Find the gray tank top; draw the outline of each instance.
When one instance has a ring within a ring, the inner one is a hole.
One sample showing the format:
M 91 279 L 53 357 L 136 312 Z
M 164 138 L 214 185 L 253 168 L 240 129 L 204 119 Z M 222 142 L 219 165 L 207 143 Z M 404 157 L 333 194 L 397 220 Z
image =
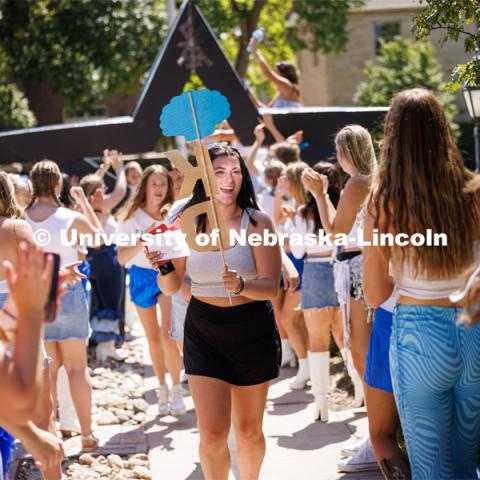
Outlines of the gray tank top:
M 191 249 L 186 261 L 186 273 L 191 279 L 191 293 L 193 296 L 216 297 L 228 297 L 228 292 L 224 289 L 221 277 L 223 267 L 220 251 L 210 252 L 199 252 Z M 257 272 L 255 260 L 251 246 L 238 243 L 230 249 L 224 250 L 225 260 L 228 266 L 231 270 L 235 270 L 246 280 L 257 279 Z M 241 230 L 247 232 L 249 224 L 249 217 L 247 208 L 242 215 L 241 226 Z

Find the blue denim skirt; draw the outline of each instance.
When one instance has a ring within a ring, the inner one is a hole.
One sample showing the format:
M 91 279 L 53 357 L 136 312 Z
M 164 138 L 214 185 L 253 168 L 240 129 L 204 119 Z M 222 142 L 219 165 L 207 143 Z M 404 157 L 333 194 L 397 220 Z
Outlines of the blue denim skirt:
M 333 272 L 333 265 L 327 261 L 322 262 L 312 261 L 307 257 L 305 260 L 302 276 L 301 308 L 306 309 L 332 307 L 340 307 L 336 293 Z
M 8 295 L 8 293 L 0 293 L 0 308 L 2 308 L 7 299 Z
M 87 339 L 90 333 L 89 318 L 89 309 L 86 295 L 81 283 L 77 283 L 76 285 L 68 286 L 66 293 L 61 299 L 61 306 L 54 322 L 45 324 L 44 341 L 61 341 L 73 339 Z

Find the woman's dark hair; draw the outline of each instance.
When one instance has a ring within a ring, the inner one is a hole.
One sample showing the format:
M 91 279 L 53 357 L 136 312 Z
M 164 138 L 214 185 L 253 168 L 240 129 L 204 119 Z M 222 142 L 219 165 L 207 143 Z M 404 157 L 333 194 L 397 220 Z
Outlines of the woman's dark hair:
M 237 199 L 237 205 L 243 210 L 248 208 L 252 208 L 256 210 L 260 210 L 257 201 L 252 181 L 245 163 L 239 151 L 233 147 L 227 146 L 213 146 L 208 149 L 212 163 L 218 157 L 225 156 L 237 158 L 239 161 L 242 177 L 242 184 Z M 207 198 L 202 181 L 197 181 L 192 193 L 192 197 L 182 210 L 184 210 L 192 206 L 207 200 Z M 205 232 L 206 227 L 206 214 L 203 214 L 198 217 L 198 231 Z M 257 222 L 249 215 L 250 222 L 255 226 Z
M 70 176 L 66 173 L 61 173 L 63 182 L 62 185 L 62 189 L 60 195 L 60 201 L 65 208 L 71 209 L 74 205 L 74 201 L 70 194 L 71 186 L 72 188 Z
M 299 81 L 299 78 L 296 67 L 293 63 L 285 61 L 280 62 L 276 63 L 275 67 L 281 75 L 295 85 L 298 85 Z
M 327 192 L 331 201 L 335 208 L 337 207 L 340 197 L 341 191 L 343 187 L 343 181 L 340 167 L 336 164 L 333 164 L 329 162 L 321 161 L 315 164 L 312 168 L 316 172 L 327 176 L 329 184 Z M 302 218 L 306 221 L 313 216 L 314 226 L 314 232 L 317 233 L 319 229 L 323 228 L 315 198 L 313 196 L 310 192 L 307 192 L 307 202 L 301 213 Z

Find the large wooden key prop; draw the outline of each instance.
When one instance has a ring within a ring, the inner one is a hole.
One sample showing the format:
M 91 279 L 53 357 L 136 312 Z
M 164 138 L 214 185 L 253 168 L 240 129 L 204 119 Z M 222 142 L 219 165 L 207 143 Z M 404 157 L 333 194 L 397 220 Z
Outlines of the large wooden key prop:
M 230 106 L 226 98 L 218 92 L 205 89 L 197 91 L 188 91 L 179 96 L 174 97 L 163 109 L 160 119 L 160 126 L 165 136 L 183 136 L 189 141 L 197 140 L 198 144 L 194 149 L 195 156 L 197 161 L 197 167 L 192 166 L 177 150 L 165 152 L 165 156 L 181 171 L 184 176 L 182 187 L 177 199 L 185 198 L 190 196 L 197 181 L 201 181 L 208 199 L 184 210 L 182 214 L 182 230 L 186 237 L 186 241 L 192 249 L 203 252 L 220 250 L 222 262 L 225 269 L 226 264 L 224 254 L 225 245 L 228 245 L 228 236 L 223 222 L 218 213 L 218 207 L 214 196 L 219 194 L 208 149 L 202 142 L 202 139 L 213 133 L 216 125 L 230 116 Z M 205 245 L 199 245 L 196 241 L 197 232 L 195 219 L 202 214 L 206 214 L 212 229 L 219 231 L 218 246 L 213 241 Z

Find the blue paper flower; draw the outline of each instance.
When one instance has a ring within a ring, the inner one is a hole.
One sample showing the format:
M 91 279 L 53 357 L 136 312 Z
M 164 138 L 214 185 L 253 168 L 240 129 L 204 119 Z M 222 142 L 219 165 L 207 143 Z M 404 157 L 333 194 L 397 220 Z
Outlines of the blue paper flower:
M 160 118 L 160 126 L 165 136 L 183 136 L 189 141 L 197 139 L 197 135 L 191 106 L 189 96 L 191 93 L 201 139 L 213 133 L 216 125 L 229 117 L 231 113 L 229 102 L 220 92 L 204 89 L 197 91 L 186 91 L 182 95 L 174 97 L 170 101 L 163 109 Z

